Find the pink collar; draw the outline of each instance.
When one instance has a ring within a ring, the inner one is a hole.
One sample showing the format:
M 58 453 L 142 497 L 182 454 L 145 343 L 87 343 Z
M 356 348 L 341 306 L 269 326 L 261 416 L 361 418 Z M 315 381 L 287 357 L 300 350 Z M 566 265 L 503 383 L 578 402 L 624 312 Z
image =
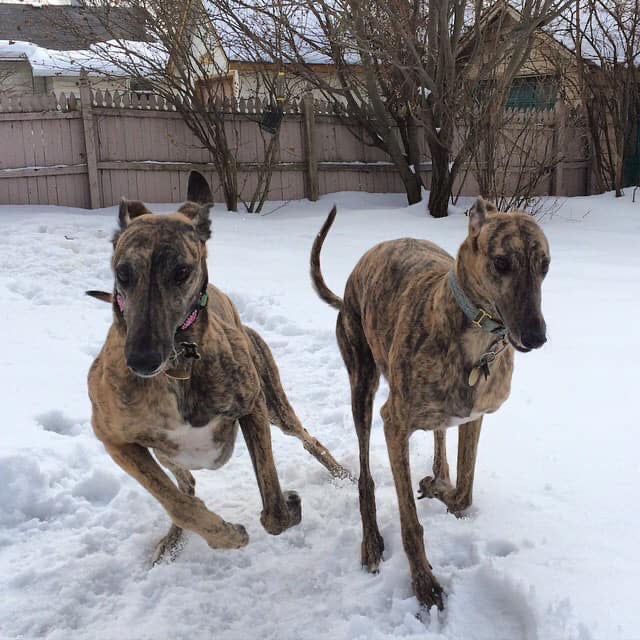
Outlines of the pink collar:
M 200 295 L 194 307 L 187 317 L 177 330 L 180 331 L 184 331 L 194 324 L 198 317 L 200 310 L 207 306 L 208 300 L 208 294 L 206 289 L 207 285 L 206 284 Z M 124 298 L 120 293 L 116 293 L 115 299 L 121 313 L 124 313 Z

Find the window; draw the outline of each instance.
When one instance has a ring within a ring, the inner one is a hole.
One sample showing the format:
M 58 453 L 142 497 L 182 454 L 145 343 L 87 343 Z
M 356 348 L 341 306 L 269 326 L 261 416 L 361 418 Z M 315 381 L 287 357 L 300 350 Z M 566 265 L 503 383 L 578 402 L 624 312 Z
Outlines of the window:
M 555 79 L 551 76 L 533 76 L 525 77 L 515 78 L 510 88 L 505 108 L 518 109 L 549 110 L 554 108 L 556 97 L 556 84 Z

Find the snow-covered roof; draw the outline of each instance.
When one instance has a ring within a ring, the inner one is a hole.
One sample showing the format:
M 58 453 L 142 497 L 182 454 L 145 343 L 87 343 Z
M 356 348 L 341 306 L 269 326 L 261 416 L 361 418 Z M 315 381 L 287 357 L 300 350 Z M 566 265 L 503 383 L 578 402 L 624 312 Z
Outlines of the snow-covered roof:
M 577 31 L 581 35 L 580 49 L 583 58 L 596 64 L 605 63 L 623 63 L 631 60 L 640 65 L 640 20 L 632 7 L 622 3 L 610 3 L 598 2 L 593 13 L 588 15 L 584 6 L 578 17 L 573 5 L 560 16 L 545 26 L 545 31 L 572 52 L 576 51 Z
M 164 65 L 167 58 L 166 53 L 157 44 L 132 41 L 109 41 L 92 45 L 89 49 L 70 51 L 62 51 L 44 48 L 29 42 L 0 40 L 0 60 L 22 58 L 27 59 L 32 68 L 34 76 L 77 76 L 83 68 L 91 75 L 128 76 L 126 69 L 135 65 L 148 66 L 148 61 L 152 59 L 159 65 Z
M 213 2 L 202 2 L 210 19 L 221 47 L 229 60 L 243 62 L 282 63 L 302 62 L 308 64 L 334 64 L 329 52 L 329 43 L 315 15 L 304 7 L 296 6 L 289 8 L 286 19 L 276 17 L 274 4 L 268 0 L 256 0 L 252 9 L 242 2 L 234 6 L 232 11 L 221 12 Z M 348 64 L 357 64 L 359 60 L 355 47 L 345 40 L 345 57 Z M 258 46 L 253 38 L 254 35 L 262 38 L 262 46 Z M 291 27 L 287 34 L 281 23 L 288 23 Z

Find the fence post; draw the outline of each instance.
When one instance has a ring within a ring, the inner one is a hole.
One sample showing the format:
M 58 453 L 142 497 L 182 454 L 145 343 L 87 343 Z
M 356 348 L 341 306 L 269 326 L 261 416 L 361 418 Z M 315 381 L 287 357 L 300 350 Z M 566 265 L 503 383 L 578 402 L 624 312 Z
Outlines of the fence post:
M 553 157 L 557 159 L 553 175 L 553 193 L 550 195 L 561 196 L 566 195 L 564 179 L 564 165 L 566 158 L 565 150 L 566 146 L 567 108 L 562 100 L 558 100 L 555 104 L 554 141 Z
M 318 167 L 316 155 L 315 134 L 315 111 L 313 94 L 309 92 L 303 95 L 303 133 L 305 160 L 306 167 L 305 196 L 311 201 L 317 201 L 319 197 L 319 190 Z
M 86 155 L 88 181 L 89 183 L 90 207 L 93 209 L 102 207 L 98 178 L 97 159 L 95 131 L 92 109 L 91 88 L 86 70 L 82 70 L 80 76 L 80 97 Z

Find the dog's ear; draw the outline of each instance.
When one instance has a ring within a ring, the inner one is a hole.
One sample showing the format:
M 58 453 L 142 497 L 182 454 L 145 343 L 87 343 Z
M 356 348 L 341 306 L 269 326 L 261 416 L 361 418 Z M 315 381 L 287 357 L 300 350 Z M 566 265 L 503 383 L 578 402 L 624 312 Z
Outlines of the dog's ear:
M 213 195 L 206 179 L 202 174 L 197 171 L 191 171 L 189 176 L 188 187 L 187 200 L 201 204 L 209 203 L 213 201 Z
M 480 196 L 479 196 L 469 212 L 469 235 L 472 237 L 476 237 L 480 232 L 482 226 L 486 220 L 487 215 L 490 211 L 494 211 L 496 210 L 495 206 L 487 202 Z
M 130 201 L 122 197 L 119 208 L 119 224 L 121 229 L 123 230 L 130 224 L 131 220 L 141 215 L 152 213 L 143 202 L 135 200 Z
M 211 228 L 210 209 L 214 206 L 211 202 L 203 204 L 199 204 L 194 202 L 185 202 L 177 211 L 191 219 L 202 242 L 206 242 L 211 237 Z
M 89 290 L 84 292 L 85 294 L 94 298 L 110 303 L 112 302 L 112 293 L 96 290 Z

